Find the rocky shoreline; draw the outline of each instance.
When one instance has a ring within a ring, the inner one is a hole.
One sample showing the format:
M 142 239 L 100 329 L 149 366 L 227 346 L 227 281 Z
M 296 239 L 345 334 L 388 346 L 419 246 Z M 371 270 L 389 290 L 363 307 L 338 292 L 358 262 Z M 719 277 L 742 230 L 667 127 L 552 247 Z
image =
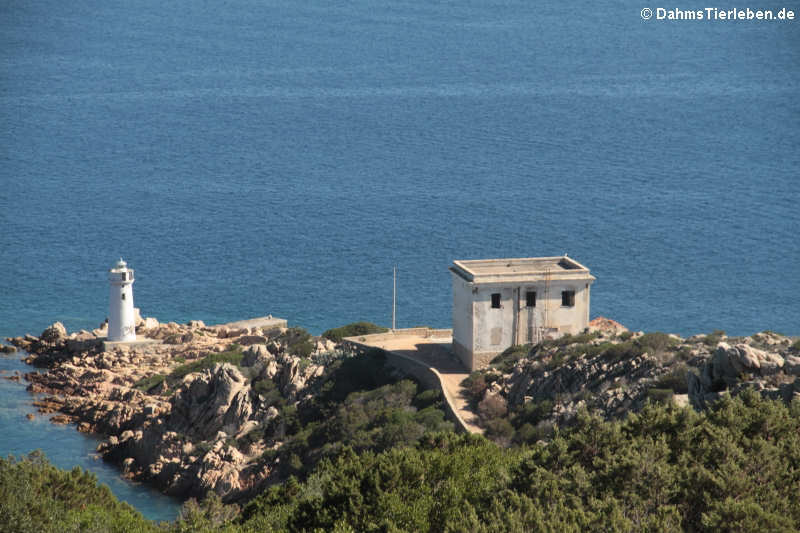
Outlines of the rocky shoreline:
M 147 344 L 103 348 L 104 329 L 68 333 L 62 324 L 56 322 L 37 337 L 31 335 L 6 339 L 13 345 L 31 354 L 24 361 L 42 369 L 25 374 L 29 391 L 41 395 L 34 403 L 40 413 L 56 413 L 52 422 L 77 424 L 77 430 L 106 437 L 97 450 L 104 459 L 120 465 L 126 477 L 154 484 L 166 492 L 181 497 L 202 497 L 212 491 L 227 501 L 238 500 L 277 480 L 280 458 L 271 452 L 282 445 L 281 415 L 276 405 L 296 405 L 311 397 L 328 362 L 344 356 L 330 340 L 313 337 L 300 328 L 236 328 L 208 326 L 199 321 L 161 324 L 153 318 L 138 319 L 137 336 L 157 341 Z
M 199 321 L 161 324 L 153 318 L 138 318 L 137 336 L 150 341 L 127 346 L 103 344 L 104 328 L 69 334 L 60 322 L 48 327 L 39 337 L 28 335 L 7 340 L 30 355 L 24 361 L 42 369 L 25 374 L 39 413 L 55 413 L 52 422 L 76 424 L 78 430 L 104 437 L 97 450 L 104 459 L 119 465 L 126 477 L 156 485 L 166 493 L 185 498 L 217 494 L 226 502 L 240 501 L 285 478 L 290 457 L 277 452 L 290 441 L 286 430 L 298 408 L 311 405 L 328 377 L 327 371 L 348 356 L 335 342 L 310 335 L 301 328 L 207 326 Z M 551 434 L 554 427 L 572 424 L 582 408 L 611 420 L 641 409 L 648 401 L 676 403 L 702 409 L 721 397 L 747 388 L 789 402 L 800 396 L 800 341 L 769 331 L 732 339 L 719 332 L 686 338 L 662 333 L 632 332 L 610 319 L 595 319 L 586 333 L 509 349 L 488 369 L 473 373 L 463 385 L 488 436 L 501 444 L 536 441 Z

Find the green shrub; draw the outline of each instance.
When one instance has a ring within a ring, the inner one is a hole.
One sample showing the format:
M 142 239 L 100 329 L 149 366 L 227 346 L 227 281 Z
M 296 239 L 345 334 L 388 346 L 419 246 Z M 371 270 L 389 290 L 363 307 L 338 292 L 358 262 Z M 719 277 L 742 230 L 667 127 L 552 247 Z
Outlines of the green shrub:
M 485 435 L 489 438 L 501 441 L 508 441 L 514 436 L 515 432 L 514 428 L 507 418 L 495 418 L 485 423 Z
M 286 330 L 276 337 L 276 341 L 285 345 L 287 353 L 293 355 L 303 358 L 308 358 L 315 349 L 315 344 L 311 335 L 303 327 L 293 327 Z
M 512 418 L 512 422 L 515 427 L 520 428 L 527 424 L 535 427 L 540 421 L 548 419 L 551 416 L 554 405 L 553 401 L 549 399 L 544 399 L 539 401 L 531 401 L 523 403 L 514 414 Z
M 688 393 L 688 375 L 690 371 L 686 364 L 678 364 L 669 372 L 657 378 L 655 382 L 657 389 L 669 389 L 673 391 L 677 394 L 684 394 Z
M 427 389 L 416 395 L 413 402 L 413 406 L 418 409 L 424 409 L 428 407 L 440 405 L 443 399 L 442 391 L 438 389 Z
M 794 352 L 796 353 L 800 353 L 800 339 L 798 339 L 792 344 L 790 349 Z
M 632 359 L 642 355 L 645 350 L 633 341 L 629 341 L 618 344 L 610 343 L 605 343 L 597 347 L 602 350 L 601 351 L 603 358 L 608 362 L 617 362 L 628 359 Z
M 488 387 L 486 376 L 480 371 L 474 371 L 460 383 L 464 387 L 466 395 L 470 401 L 471 404 L 474 408 L 480 400 L 481 401 Z
M 41 452 L 37 451 L 23 457 L 0 458 L 0 530 L 18 533 L 38 533 L 77 532 L 98 533 L 107 531 L 134 532 L 157 532 L 158 528 L 126 503 L 118 501 L 107 486 L 98 484 L 96 476 L 78 467 L 68 471 L 58 469 L 50 464 Z
M 478 403 L 478 412 L 483 422 L 505 417 L 508 411 L 507 401 L 502 396 L 495 394 L 491 394 L 486 396 L 483 400 Z
M 625 331 L 621 333 L 616 337 L 622 341 L 627 341 L 631 339 L 633 335 L 633 332 L 629 331 Z
M 219 363 L 229 363 L 240 367 L 243 357 L 243 353 L 240 346 L 233 344 L 227 351 L 215 353 L 211 353 L 198 360 L 183 364 L 173 369 L 168 378 L 170 384 L 176 383 L 183 379 L 188 374 L 201 371 L 212 368 Z
M 689 361 L 692 357 L 692 349 L 687 346 L 681 346 L 675 353 L 676 358 L 681 361 Z
M 194 455 L 202 457 L 206 454 L 212 449 L 213 445 L 212 441 L 202 441 L 195 444 L 193 451 L 191 452 L 193 456 Z
M 656 403 L 663 404 L 669 403 L 672 399 L 674 395 L 674 391 L 671 389 L 652 388 L 647 390 L 647 398 Z
M 336 360 L 326 369 L 325 380 L 320 392 L 315 399 L 318 404 L 333 403 L 338 403 L 344 400 L 351 393 L 356 391 L 371 390 L 396 381 L 387 370 L 385 366 L 386 357 L 383 351 L 378 349 L 371 349 L 362 355 Z
M 544 348 L 561 347 L 567 346 L 573 344 L 585 344 L 599 337 L 600 333 L 598 332 L 594 332 L 590 333 L 583 333 L 574 335 L 570 334 L 566 334 L 558 338 L 542 341 L 539 345 Z
M 647 333 L 636 339 L 637 344 L 652 354 L 660 353 L 677 344 L 677 340 L 662 332 L 650 332 L 652 333 Z
M 278 388 L 272 380 L 267 378 L 254 381 L 251 386 L 254 395 L 261 395 L 264 399 L 265 406 L 275 406 L 276 408 L 280 408 L 285 405 L 285 401 Z
M 389 332 L 388 328 L 383 327 L 369 322 L 361 321 L 336 328 L 330 329 L 322 333 L 322 337 L 326 338 L 334 342 L 339 343 L 346 337 L 353 337 L 371 334 Z
M 522 358 L 527 357 L 532 348 L 533 347 L 529 344 L 511 346 L 500 354 L 491 360 L 490 365 L 500 370 L 505 373 L 508 373 L 512 371 L 515 363 Z
M 134 387 L 144 392 L 147 392 L 163 382 L 167 379 L 165 375 L 159 374 L 155 374 L 155 375 L 141 379 L 134 384 Z

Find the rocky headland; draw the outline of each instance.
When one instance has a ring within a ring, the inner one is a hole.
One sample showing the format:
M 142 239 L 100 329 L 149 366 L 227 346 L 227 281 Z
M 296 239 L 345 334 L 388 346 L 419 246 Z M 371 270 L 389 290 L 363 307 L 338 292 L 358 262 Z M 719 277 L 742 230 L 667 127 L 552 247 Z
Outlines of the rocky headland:
M 301 328 L 208 326 L 198 321 L 163 324 L 150 317 L 138 320 L 137 337 L 156 341 L 149 344 L 104 345 L 105 329 L 68 333 L 61 323 L 52 324 L 39 337 L 28 335 L 7 340 L 29 354 L 25 361 L 40 369 L 25 375 L 40 413 L 55 413 L 54 423 L 74 423 L 80 431 L 98 434 L 104 438 L 97 450 L 106 460 L 117 463 L 127 477 L 151 483 L 174 495 L 202 497 L 213 492 L 228 502 L 246 499 L 303 467 L 347 445 L 369 449 L 372 443 L 413 442 L 424 432 L 447 428 L 435 406 L 436 395 L 421 394 L 384 376 L 389 371 L 376 362 L 356 361 L 334 341 L 312 336 Z M 754 388 L 764 396 L 790 402 L 800 395 L 800 341 L 768 331 L 745 337 L 729 337 L 720 331 L 686 338 L 664 333 L 631 332 L 611 319 L 595 319 L 585 333 L 531 345 L 515 346 L 498 356 L 489 368 L 469 375 L 462 388 L 488 437 L 501 444 L 538 442 L 551 436 L 555 427 L 572 425 L 583 410 L 613 420 L 642 409 L 647 402 L 674 403 L 702 410 L 723 396 Z M 331 371 L 346 360 L 353 365 L 337 385 Z M 298 422 L 298 413 L 311 411 L 317 422 Z M 372 386 L 360 389 L 355 383 L 366 377 Z M 314 402 L 327 394 L 329 401 L 324 408 Z M 337 343 L 343 332 L 332 330 Z M 372 390 L 347 396 L 352 390 Z M 394 409 L 390 424 L 387 409 Z
M 223 326 L 207 326 L 199 321 L 162 324 L 152 318 L 138 319 L 137 336 L 161 342 L 104 349 L 105 329 L 68 333 L 61 323 L 52 324 L 38 337 L 28 335 L 7 340 L 30 354 L 25 361 L 41 369 L 25 374 L 31 392 L 38 393 L 35 403 L 41 413 L 58 413 L 51 419 L 58 423 L 75 423 L 80 431 L 98 434 L 106 438 L 97 449 L 104 458 L 120 465 L 127 477 L 156 484 L 167 492 L 184 497 L 216 493 L 227 501 L 238 500 L 276 478 L 281 457 L 269 452 L 281 446 L 284 429 L 279 410 L 296 405 L 312 396 L 327 363 L 344 356 L 330 340 L 313 337 L 300 328 L 231 328 Z
M 602 318 L 593 320 L 587 332 L 537 344 L 512 347 L 494 360 L 488 369 L 473 373 L 464 385 L 488 437 L 501 442 L 528 442 L 549 436 L 555 426 L 570 425 L 581 410 L 598 414 L 607 420 L 623 418 L 627 413 L 640 410 L 648 401 L 692 406 L 696 409 L 703 409 L 725 395 L 736 394 L 745 389 L 755 389 L 764 396 L 789 402 L 800 396 L 800 341 L 769 331 L 743 337 L 728 337 L 721 331 L 684 338 L 674 334 L 632 332 L 612 320 Z

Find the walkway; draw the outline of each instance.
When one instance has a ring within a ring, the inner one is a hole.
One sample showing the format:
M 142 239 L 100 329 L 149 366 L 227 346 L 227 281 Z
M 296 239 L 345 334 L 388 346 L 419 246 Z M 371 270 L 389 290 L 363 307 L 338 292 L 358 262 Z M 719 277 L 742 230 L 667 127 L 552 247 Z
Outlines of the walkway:
M 284 319 L 276 318 L 270 315 L 265 317 L 259 317 L 222 324 L 213 327 L 226 327 L 230 329 L 255 328 L 273 328 L 286 327 L 288 322 Z
M 477 425 L 476 414 L 470 410 L 468 400 L 465 396 L 461 382 L 468 377 L 469 373 L 451 351 L 452 333 L 448 330 L 429 330 L 425 328 L 415 328 L 382 334 L 367 335 L 345 339 L 351 343 L 365 347 L 378 348 L 412 362 L 435 375 L 451 412 L 463 429 L 472 433 L 482 434 L 484 430 Z

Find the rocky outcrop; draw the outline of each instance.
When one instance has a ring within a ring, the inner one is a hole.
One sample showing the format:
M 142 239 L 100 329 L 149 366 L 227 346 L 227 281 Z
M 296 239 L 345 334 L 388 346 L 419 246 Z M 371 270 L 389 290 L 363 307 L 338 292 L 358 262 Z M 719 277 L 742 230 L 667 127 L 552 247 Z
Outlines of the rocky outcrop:
M 596 317 L 588 323 L 588 332 L 593 333 L 598 332 L 613 337 L 629 331 L 625 326 L 614 320 L 604 317 Z
M 221 431 L 232 436 L 249 419 L 254 410 L 250 398 L 250 388 L 241 372 L 231 364 L 218 364 L 212 369 L 199 374 L 190 374 L 171 399 L 172 408 L 167 426 L 176 431 L 185 434 L 193 440 L 207 440 Z
M 321 351 L 335 346 L 313 338 L 301 330 L 209 327 L 199 320 L 183 325 L 139 317 L 137 329 L 144 336 L 164 341 L 160 344 L 115 347 L 112 351 L 103 351 L 102 339 L 88 330 L 69 334 L 61 323 L 52 324 L 40 337 L 29 335 L 8 340 L 30 353 L 27 362 L 45 367 L 47 371 L 27 373 L 30 391 L 45 395 L 35 403 L 41 413 L 51 413 L 55 423 L 75 423 L 80 431 L 97 433 L 106 437 L 97 449 L 106 460 L 119 464 L 127 477 L 153 483 L 174 495 L 202 497 L 211 490 L 230 502 L 275 478 L 276 465 L 262 455 L 265 449 L 280 446 L 282 435 L 279 409 L 273 403 L 278 400 L 291 405 L 308 399 L 324 371 L 323 363 L 339 356 Z M 223 351 L 229 361 L 206 364 Z M 305 356 L 297 355 L 298 348 L 304 350 Z
M 43 331 L 39 338 L 42 343 L 47 343 L 53 345 L 55 345 L 67 339 L 67 330 L 61 322 L 56 322 Z
M 744 388 L 758 389 L 763 395 L 790 401 L 800 393 L 800 353 L 793 353 L 792 339 L 769 332 L 730 340 L 719 333 L 710 336 L 700 335 L 686 339 L 673 335 L 632 333 L 617 323 L 606 319 L 596 319 L 587 334 L 543 343 L 520 353 L 518 348 L 499 359 L 494 368 L 482 371 L 480 376 L 471 378 L 468 388 L 475 406 L 484 422 L 491 418 L 480 412 L 480 404 L 499 394 L 508 401 L 509 412 L 520 412 L 526 404 L 541 406 L 535 419 L 542 424 L 568 424 L 582 407 L 607 419 L 618 418 L 642 408 L 647 401 L 672 401 L 681 405 L 691 404 L 697 408 L 704 407 L 724 394 L 736 394 Z
M 719 398 L 722 393 L 735 393 L 745 387 L 753 388 L 768 396 L 782 398 L 788 402 L 795 396 L 795 378 L 800 372 L 800 358 L 788 354 L 788 342 L 775 342 L 775 334 L 763 335 L 754 336 L 734 345 L 724 342 L 720 342 L 713 354 L 696 375 L 689 376 L 689 396 L 694 405 L 701 408 Z M 763 349 L 756 348 L 751 344 L 755 341 L 771 349 L 784 349 L 785 357 L 778 353 Z M 800 381 L 796 386 L 800 390 Z

